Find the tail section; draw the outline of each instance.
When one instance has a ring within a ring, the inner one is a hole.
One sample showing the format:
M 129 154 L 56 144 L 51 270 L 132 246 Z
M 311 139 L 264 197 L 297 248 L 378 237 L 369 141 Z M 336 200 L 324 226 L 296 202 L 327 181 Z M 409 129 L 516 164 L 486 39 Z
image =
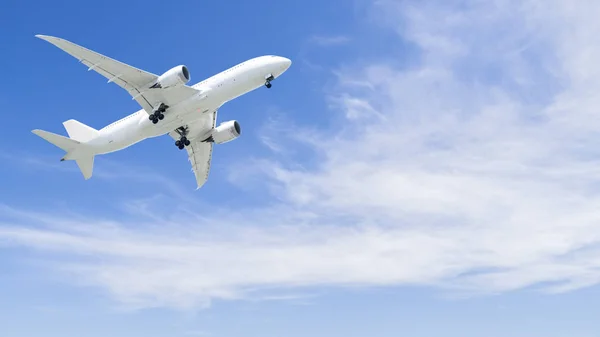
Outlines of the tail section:
M 99 133 L 99 131 L 76 120 L 72 119 L 64 122 L 63 121 L 63 125 L 71 139 L 84 143 L 89 141 L 97 137 Z
M 87 151 L 83 140 L 90 136 L 93 133 L 85 128 L 88 128 L 94 130 L 78 122 L 70 123 L 67 122 L 69 126 L 65 125 L 65 127 L 70 136 L 72 135 L 75 137 L 71 138 L 38 129 L 32 131 L 32 132 L 50 143 L 67 152 L 61 161 L 68 160 L 74 160 L 86 180 L 92 177 L 95 153 Z M 78 139 L 73 138 L 78 137 Z

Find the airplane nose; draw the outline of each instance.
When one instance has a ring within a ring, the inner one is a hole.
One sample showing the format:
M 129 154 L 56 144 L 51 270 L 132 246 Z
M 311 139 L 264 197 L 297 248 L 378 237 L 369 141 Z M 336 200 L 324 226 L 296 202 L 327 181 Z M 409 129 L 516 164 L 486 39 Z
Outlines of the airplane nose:
M 288 69 L 291 66 L 292 62 L 290 59 L 283 57 L 280 58 L 281 65 L 284 71 Z

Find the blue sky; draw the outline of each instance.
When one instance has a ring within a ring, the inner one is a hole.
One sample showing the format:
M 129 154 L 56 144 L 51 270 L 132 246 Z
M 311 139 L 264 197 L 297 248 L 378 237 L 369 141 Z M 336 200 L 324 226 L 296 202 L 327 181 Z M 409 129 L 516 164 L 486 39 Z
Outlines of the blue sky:
M 596 320 L 600 259 L 599 131 L 600 49 L 597 45 L 599 3 L 592 1 L 411 1 L 377 0 L 285 2 L 281 1 L 179 2 L 175 5 L 160 1 L 46 2 L 9 0 L 0 6 L 0 25 L 4 79 L 0 84 L 0 100 L 5 112 L 0 144 L 0 330 L 2 336 L 270 336 L 508 336 L 583 337 L 599 335 Z M 72 162 L 59 163 L 62 152 L 29 132 L 37 128 L 64 134 L 61 123 L 71 117 L 98 129 L 140 108 L 125 92 L 47 42 L 34 38 L 34 34 L 56 35 L 158 75 L 178 63 L 188 65 L 194 83 L 247 59 L 269 53 L 291 58 L 294 64 L 269 90 L 259 89 L 221 107 L 219 121 L 237 119 L 244 132 L 238 140 L 215 148 L 210 179 L 198 192 L 186 158 L 167 136 L 151 139 L 120 152 L 96 158 L 94 177 L 85 182 Z

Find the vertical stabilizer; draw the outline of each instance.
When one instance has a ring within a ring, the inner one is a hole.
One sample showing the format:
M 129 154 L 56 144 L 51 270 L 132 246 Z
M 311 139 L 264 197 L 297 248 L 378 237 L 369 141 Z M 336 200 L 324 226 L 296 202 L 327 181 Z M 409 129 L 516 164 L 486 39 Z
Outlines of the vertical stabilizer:
M 71 139 L 84 143 L 89 141 L 99 136 L 99 131 L 76 120 L 71 119 L 64 122 L 63 121 L 63 125 Z

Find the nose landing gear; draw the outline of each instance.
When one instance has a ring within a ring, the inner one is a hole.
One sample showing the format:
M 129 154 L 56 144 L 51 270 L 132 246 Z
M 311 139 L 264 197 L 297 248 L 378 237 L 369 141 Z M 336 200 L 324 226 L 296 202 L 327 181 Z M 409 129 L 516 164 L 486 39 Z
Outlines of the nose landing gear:
M 275 79 L 273 75 L 272 74 L 268 74 L 270 75 L 267 75 L 265 79 L 266 79 L 265 85 L 267 88 L 271 88 L 272 86 L 271 81 L 273 81 Z

